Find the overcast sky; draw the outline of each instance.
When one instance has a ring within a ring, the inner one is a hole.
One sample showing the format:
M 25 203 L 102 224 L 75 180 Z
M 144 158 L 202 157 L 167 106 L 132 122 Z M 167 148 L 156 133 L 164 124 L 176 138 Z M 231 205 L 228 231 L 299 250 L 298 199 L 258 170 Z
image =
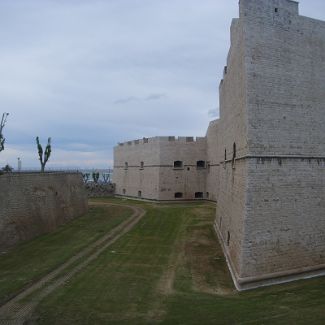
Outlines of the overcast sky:
M 10 113 L 4 132 L 6 139 L 5 151 L 0 153 L 0 166 L 7 164 L 17 167 L 17 157 L 21 157 L 25 168 L 38 166 L 35 137 L 39 135 L 44 146 L 48 136 L 52 137 L 53 149 L 49 167 L 107 168 L 112 165 L 112 148 L 118 142 L 157 135 L 204 136 L 209 121 L 218 117 L 218 87 L 229 46 L 229 29 L 232 17 L 238 17 L 238 0 L 0 0 L 0 114 L 5 111 Z M 325 20 L 325 0 L 301 0 L 299 14 Z

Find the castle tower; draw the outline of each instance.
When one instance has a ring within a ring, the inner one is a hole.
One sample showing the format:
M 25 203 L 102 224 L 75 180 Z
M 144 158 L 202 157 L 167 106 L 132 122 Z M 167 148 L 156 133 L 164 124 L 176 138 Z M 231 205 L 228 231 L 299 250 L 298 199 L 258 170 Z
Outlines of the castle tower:
M 236 287 L 241 290 L 313 276 L 325 275 L 325 22 L 298 15 L 298 2 L 288 0 L 239 0 L 240 19 L 234 19 L 231 26 L 231 46 L 224 71 L 224 77 L 220 84 L 220 120 L 218 124 L 218 158 L 220 162 L 218 204 L 215 227 L 223 246 Z

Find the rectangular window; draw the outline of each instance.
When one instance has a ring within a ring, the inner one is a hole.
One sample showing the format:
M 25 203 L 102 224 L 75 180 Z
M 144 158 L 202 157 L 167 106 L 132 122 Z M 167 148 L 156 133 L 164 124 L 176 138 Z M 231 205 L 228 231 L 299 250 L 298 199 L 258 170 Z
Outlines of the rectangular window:
M 203 198 L 203 192 L 195 192 L 195 198 Z
M 196 165 L 197 169 L 205 169 L 206 165 L 205 161 L 199 160 L 201 161 L 197 161 Z
M 174 161 L 174 168 L 183 168 L 183 162 L 181 161 Z

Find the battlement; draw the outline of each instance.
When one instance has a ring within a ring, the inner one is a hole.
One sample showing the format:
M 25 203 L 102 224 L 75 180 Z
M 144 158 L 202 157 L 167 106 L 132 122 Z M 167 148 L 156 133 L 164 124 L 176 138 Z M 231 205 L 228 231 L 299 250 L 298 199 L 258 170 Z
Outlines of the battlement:
M 235 17 L 232 21 L 230 29 L 230 38 L 231 36 L 230 45 L 226 61 L 226 65 L 223 70 L 223 76 L 220 82 L 219 89 L 221 88 L 227 76 L 228 71 L 230 63 L 230 56 L 231 56 L 233 47 L 236 46 L 236 42 L 238 38 L 239 33 L 239 29 L 241 26 L 240 22 L 244 19 L 248 21 L 260 20 L 264 22 L 270 21 L 268 22 L 274 23 L 274 21 L 281 22 L 285 24 L 291 24 L 293 20 L 293 17 L 299 17 L 299 3 L 295 1 L 291 0 L 269 0 L 265 1 L 257 0 L 239 0 L 239 19 Z
M 158 137 L 145 138 L 119 143 L 118 146 L 132 146 L 150 144 L 154 144 L 170 142 L 179 143 L 194 143 L 192 142 L 198 143 L 202 143 L 206 141 L 206 137 L 193 137 L 187 136 L 189 137 L 184 137 L 178 136 L 180 137 L 172 136 L 156 136 Z
M 269 17 L 270 18 L 283 15 L 286 16 L 299 16 L 299 3 L 295 1 L 289 0 L 270 0 L 266 1 L 256 0 L 239 0 L 239 14 L 240 18 L 250 17 L 263 18 Z

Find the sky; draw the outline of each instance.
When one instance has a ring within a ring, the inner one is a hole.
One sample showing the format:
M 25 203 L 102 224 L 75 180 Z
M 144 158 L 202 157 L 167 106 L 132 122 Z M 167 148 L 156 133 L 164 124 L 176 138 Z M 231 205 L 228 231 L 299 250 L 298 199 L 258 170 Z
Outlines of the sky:
M 48 168 L 108 168 L 113 166 L 113 147 L 119 142 L 158 135 L 193 136 L 204 136 L 209 122 L 218 117 L 218 88 L 229 47 L 231 18 L 238 17 L 238 0 L 0 0 L 0 114 L 5 111 L 10 114 L 4 130 L 6 141 L 5 150 L 0 153 L 0 167 L 8 164 L 17 169 L 17 158 L 21 157 L 23 168 L 35 168 L 39 166 L 35 137 L 39 136 L 44 148 L 48 137 L 52 137 L 52 154 L 48 163 Z M 325 0 L 300 0 L 300 15 L 325 20 Z

